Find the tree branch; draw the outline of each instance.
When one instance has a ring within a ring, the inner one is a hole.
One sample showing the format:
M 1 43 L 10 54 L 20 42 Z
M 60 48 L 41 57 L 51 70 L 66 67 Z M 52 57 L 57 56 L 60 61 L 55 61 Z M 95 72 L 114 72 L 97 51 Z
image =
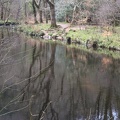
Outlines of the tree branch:
M 52 1 L 47 0 L 46 1 L 50 6 L 54 6 L 54 3 L 50 2 Z

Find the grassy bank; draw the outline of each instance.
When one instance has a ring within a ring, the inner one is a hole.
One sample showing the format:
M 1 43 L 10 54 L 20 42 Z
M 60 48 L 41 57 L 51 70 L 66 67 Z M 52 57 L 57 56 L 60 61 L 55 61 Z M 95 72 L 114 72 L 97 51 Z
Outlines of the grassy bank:
M 89 27 L 84 30 L 79 30 L 73 31 L 75 30 L 70 30 L 67 35 L 68 36 L 73 38 L 73 40 L 77 39 L 79 40 L 86 41 L 88 39 L 93 40 L 94 42 L 94 40 L 98 41 L 98 44 L 101 45 L 105 45 L 106 47 L 113 46 L 117 46 L 115 47 L 120 48 L 120 27 L 115 27 L 114 29 L 114 33 L 112 27 L 106 28 L 102 28 L 95 26 L 87 26 Z
M 20 27 L 26 32 L 39 32 L 43 30 L 49 30 L 50 28 L 50 24 L 26 24 L 28 25 L 24 24 L 22 24 L 18 26 Z
M 101 46 L 105 46 L 105 48 L 109 48 L 108 49 L 112 47 L 112 48 L 116 47 L 114 48 L 120 49 L 120 27 L 114 27 L 114 28 L 110 26 L 108 27 L 92 26 L 84 26 L 83 25 L 84 29 L 78 28 L 77 26 L 71 27 L 67 27 L 69 28 L 65 29 L 59 26 L 59 27 L 55 29 L 51 28 L 50 29 L 50 24 L 22 24 L 24 25 L 20 25 L 18 28 L 20 31 L 28 34 L 31 35 L 31 33 L 33 33 L 37 35 L 39 35 L 39 33 L 44 32 L 44 33 L 53 37 L 54 36 L 59 36 L 64 38 L 62 39 L 66 40 L 67 37 L 71 37 L 73 42 L 76 41 L 81 41 L 83 43 L 87 43 L 85 42 L 89 39 L 91 41 L 97 41 L 98 45 Z

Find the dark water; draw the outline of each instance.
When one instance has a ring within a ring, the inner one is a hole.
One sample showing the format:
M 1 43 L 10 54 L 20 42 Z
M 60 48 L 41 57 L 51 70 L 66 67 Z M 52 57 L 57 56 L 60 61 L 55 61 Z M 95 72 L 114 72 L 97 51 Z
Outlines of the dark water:
M 120 118 L 120 59 L 114 59 L 105 55 L 98 55 L 94 53 L 93 54 L 86 52 L 82 50 L 67 48 L 64 46 L 57 44 L 41 42 L 39 40 L 35 40 L 31 38 L 27 38 L 17 33 L 11 32 L 7 29 L 0 29 L 0 120 L 119 120 Z

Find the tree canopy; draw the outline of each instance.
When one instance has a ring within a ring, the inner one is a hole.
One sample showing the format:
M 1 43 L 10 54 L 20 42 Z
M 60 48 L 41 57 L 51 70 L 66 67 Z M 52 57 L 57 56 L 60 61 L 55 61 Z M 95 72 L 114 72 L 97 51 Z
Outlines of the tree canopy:
M 120 23 L 120 0 L 63 0 L 65 1 L 61 0 L 0 0 L 0 19 L 6 21 L 9 19 L 19 21 L 26 21 L 30 20 L 34 18 L 34 22 L 37 23 L 41 23 L 45 21 L 48 23 L 48 20 L 51 20 L 51 26 L 56 27 L 56 20 L 60 22 L 69 22 L 73 24 L 82 24 L 86 23 L 91 24 L 100 24 L 119 25 Z

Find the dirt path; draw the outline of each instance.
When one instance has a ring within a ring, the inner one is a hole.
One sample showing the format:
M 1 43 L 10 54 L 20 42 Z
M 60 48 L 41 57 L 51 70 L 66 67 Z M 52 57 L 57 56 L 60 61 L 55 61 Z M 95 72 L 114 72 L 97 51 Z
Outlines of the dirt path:
M 64 29 L 70 27 L 70 24 L 68 23 L 57 23 L 57 25 L 59 25 Z
M 81 30 L 85 29 L 85 26 L 83 26 L 77 25 L 73 26 L 69 23 L 56 22 L 58 23 L 56 24 L 61 26 L 61 30 L 65 30 L 65 32 L 68 32 L 70 30 Z M 30 19 L 29 19 L 28 23 L 30 24 L 34 24 L 34 19 L 32 18 Z M 49 23 L 50 25 L 50 20 Z
M 70 23 L 57 23 L 58 26 L 59 24 L 62 28 L 63 30 L 64 28 L 65 32 L 68 32 L 70 30 L 80 30 L 81 28 L 79 25 L 73 26 L 72 27 Z M 82 27 L 84 27 L 83 25 Z

